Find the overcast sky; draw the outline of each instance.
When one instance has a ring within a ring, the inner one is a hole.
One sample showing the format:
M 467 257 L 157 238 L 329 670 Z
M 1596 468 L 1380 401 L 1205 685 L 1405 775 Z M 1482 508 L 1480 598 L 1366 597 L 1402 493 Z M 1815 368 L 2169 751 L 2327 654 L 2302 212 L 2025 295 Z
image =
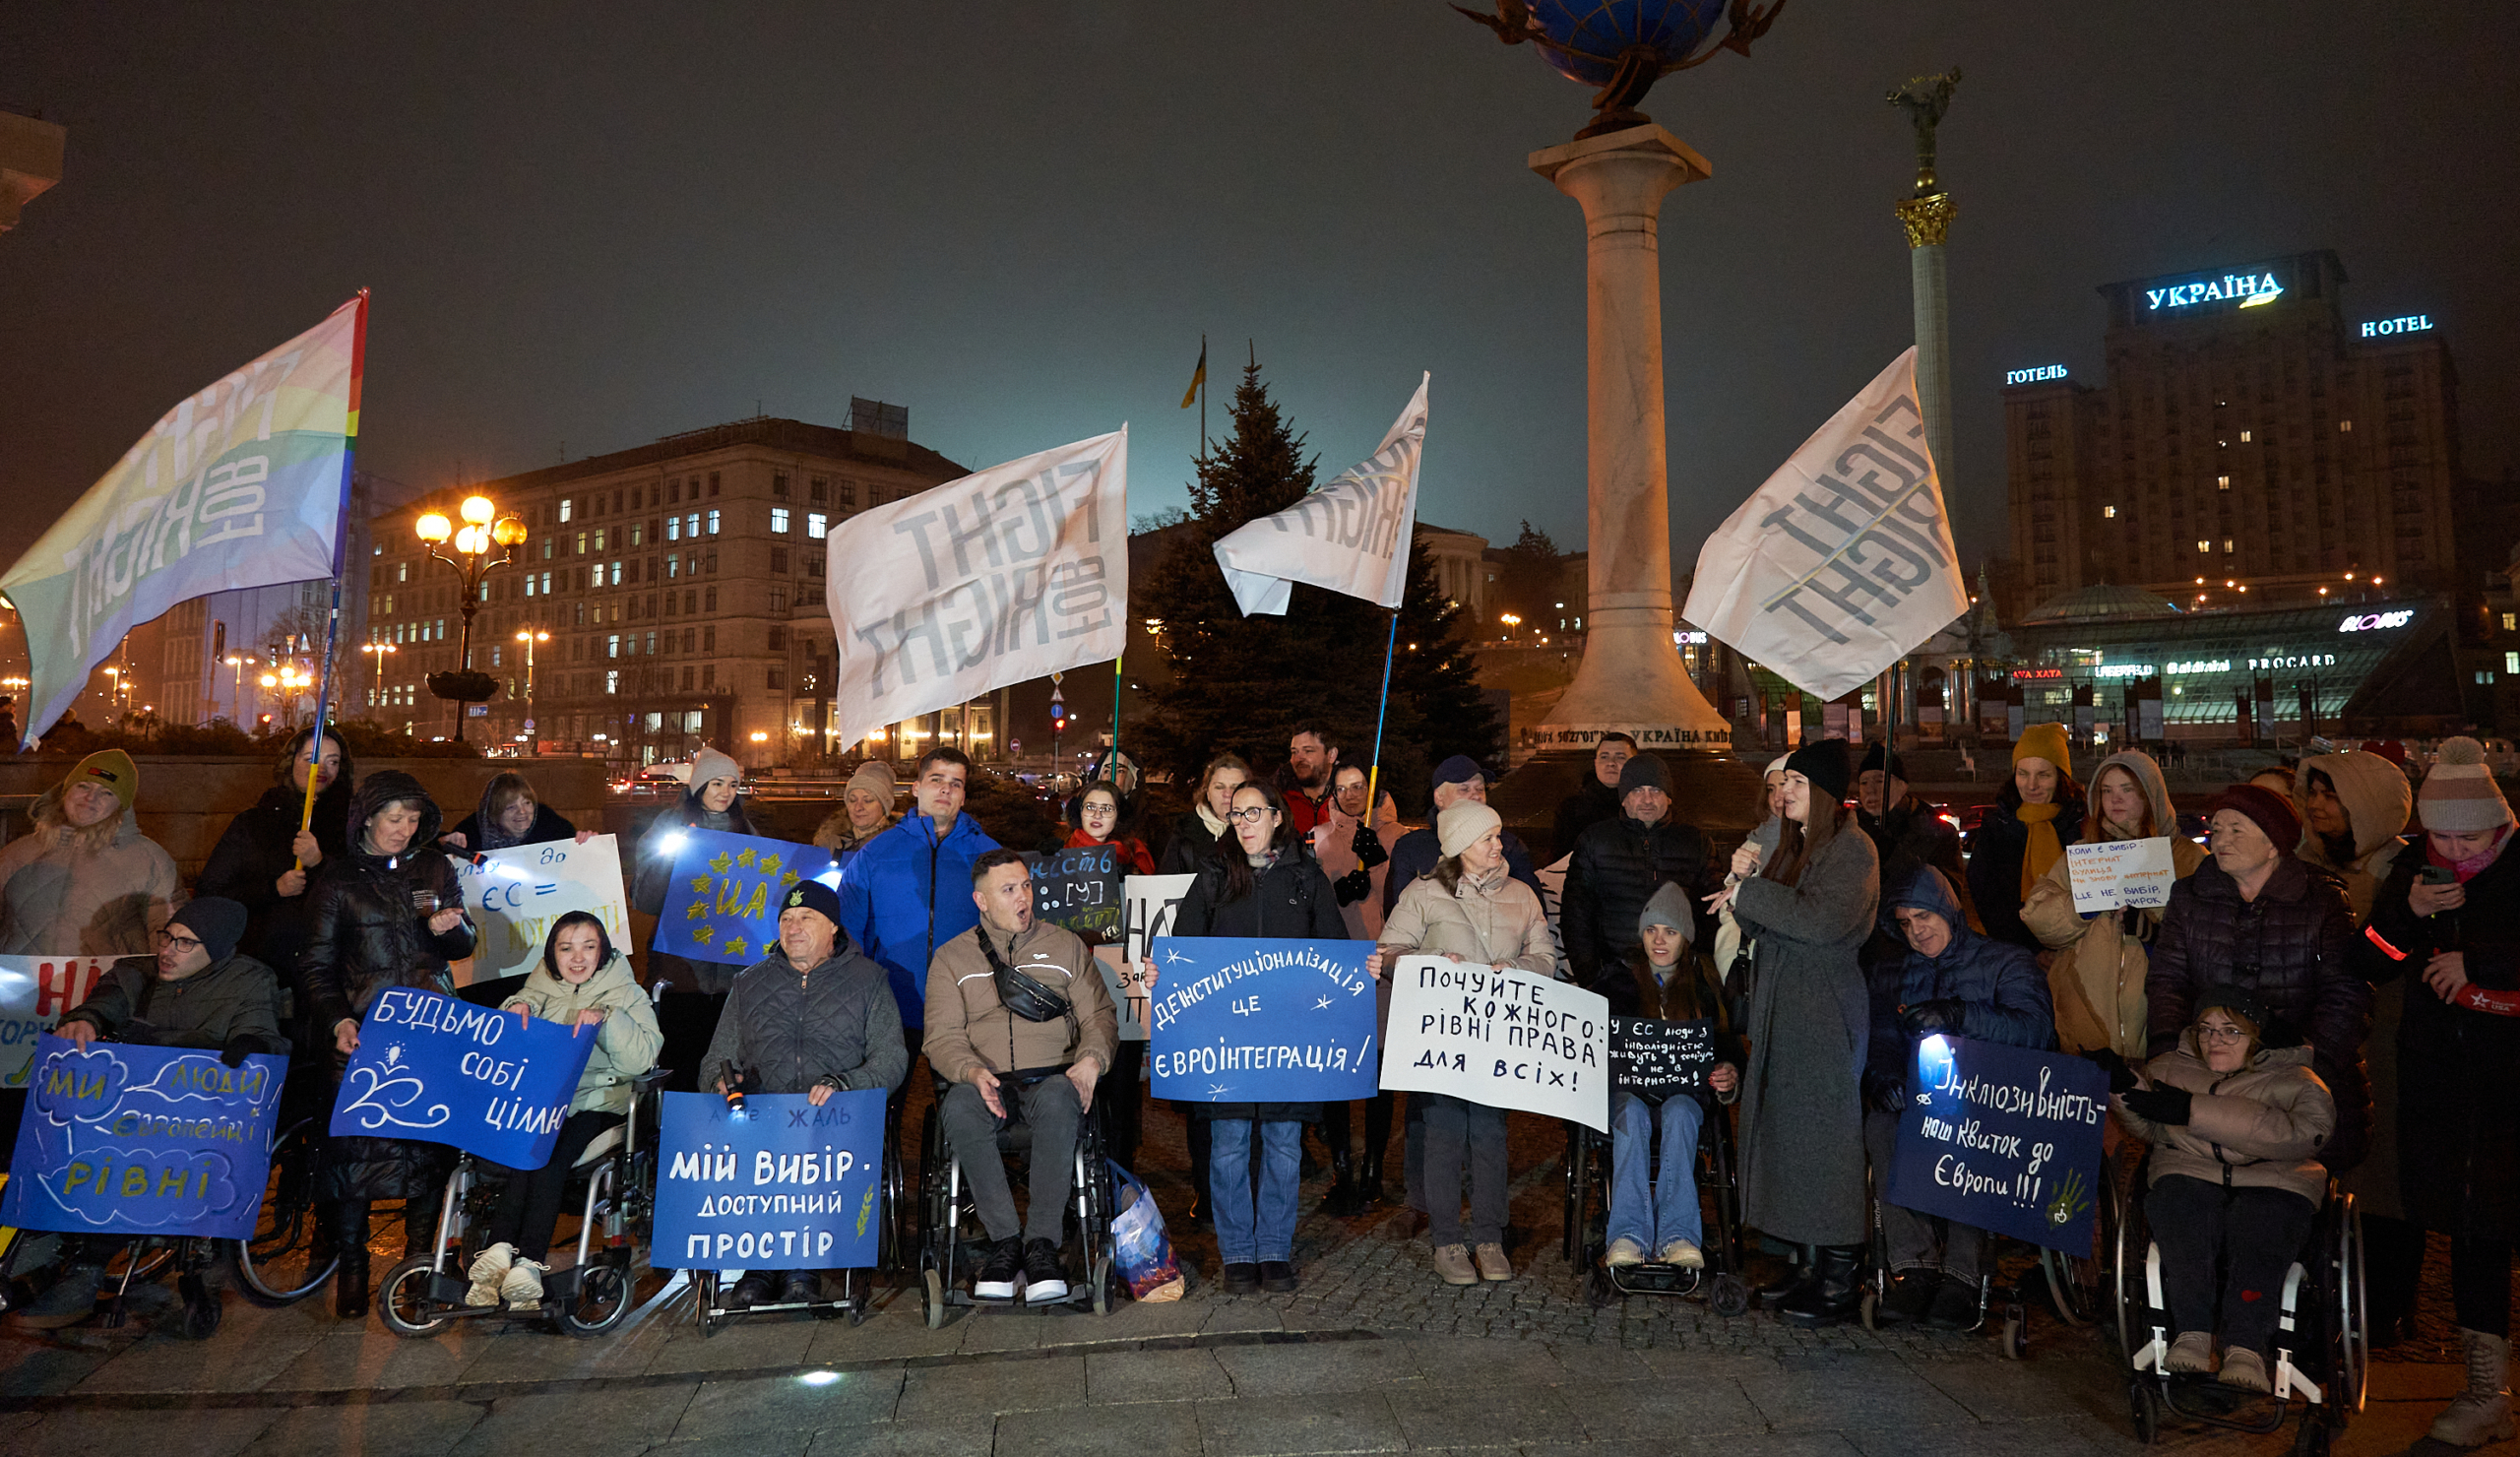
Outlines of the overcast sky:
M 1328 473 L 1370 452 L 1425 368 L 1433 374 L 1422 516 L 1505 541 L 1526 517 L 1574 549 L 1584 538 L 1584 326 L 1581 214 L 1524 163 L 1585 123 L 1588 93 L 1431 1 L 914 5 L 16 4 L 0 5 L 0 103 L 69 127 L 67 173 L 0 242 L 0 561 L 16 554 L 173 402 L 373 287 L 361 466 L 419 487 L 510 474 L 763 412 L 840 425 L 852 393 L 908 406 L 914 438 L 975 468 L 1130 423 L 1134 511 L 1183 504 L 1198 412 L 1176 408 L 1205 331 L 1221 421 L 1247 340 Z M 2098 379 L 2102 283 L 2330 246 L 2344 257 L 2353 318 L 2429 312 L 2458 360 L 2469 475 L 2500 475 L 2514 455 L 2518 8 L 2500 4 L 2121 7 L 1795 0 L 1749 61 L 1730 53 L 1660 84 L 1643 108 L 1712 160 L 1714 178 L 1673 194 L 1662 216 L 1673 527 L 1679 559 L 1912 337 L 1906 245 L 1890 210 L 1913 176 L 1910 132 L 1883 94 L 1912 73 L 1965 68 L 1942 137 L 1941 174 L 1960 205 L 1948 257 L 1958 459 L 1945 475 L 1966 554 L 2004 543 L 2000 384 L 2006 368 L 2060 362 Z

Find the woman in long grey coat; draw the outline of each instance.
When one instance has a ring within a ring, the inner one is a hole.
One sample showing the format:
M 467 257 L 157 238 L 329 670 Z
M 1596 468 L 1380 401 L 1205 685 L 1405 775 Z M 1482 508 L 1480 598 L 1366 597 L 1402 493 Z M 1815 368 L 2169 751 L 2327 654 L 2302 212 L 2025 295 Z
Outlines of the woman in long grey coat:
M 1869 1005 L 1857 952 L 1874 925 L 1878 893 L 1878 855 L 1842 804 L 1853 776 L 1844 740 L 1826 740 L 1798 749 L 1787 762 L 1786 810 L 1775 850 L 1763 855 L 1753 843 L 1733 858 L 1738 883 L 1723 894 L 1756 951 L 1745 1033 L 1751 1050 L 1741 1098 L 1740 1172 L 1744 1222 L 1770 1236 L 1806 1246 L 1802 1279 L 1778 1307 L 1787 1317 L 1808 1325 L 1844 1320 L 1859 1305 L 1858 1274 L 1867 1225 L 1860 1077 L 1867 1049 Z

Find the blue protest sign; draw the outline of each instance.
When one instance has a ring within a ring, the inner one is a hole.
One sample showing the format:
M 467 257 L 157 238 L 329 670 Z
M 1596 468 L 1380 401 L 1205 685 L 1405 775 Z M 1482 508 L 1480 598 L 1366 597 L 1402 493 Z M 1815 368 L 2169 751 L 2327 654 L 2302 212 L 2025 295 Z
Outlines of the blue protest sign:
M 2094 1251 L 2095 1198 L 2103 1159 L 2102 1134 L 2108 1107 L 2107 1074 L 2080 1057 L 1936 1035 L 1923 1038 L 1917 1050 L 1908 1105 L 1901 1115 L 1888 1197 L 1891 1203 L 2082 1256 Z
M 877 1263 L 878 1205 L 886 1094 L 871 1089 L 835 1093 L 818 1109 L 803 1095 L 752 1095 L 738 1113 L 716 1094 L 663 1094 L 651 1263 L 660 1268 L 824 1269 L 872 1268 Z
M 836 886 L 840 875 L 831 852 L 816 847 L 724 832 L 688 828 L 669 831 L 666 843 L 674 852 L 673 869 L 651 948 L 694 961 L 750 966 L 777 946 L 779 917 L 785 890 L 809 877 Z
M 35 1047 L 30 1091 L 0 1210 L 0 1225 L 46 1231 L 250 1238 L 267 1182 L 272 1125 L 288 1058 L 258 1054 L 229 1069 L 215 1051 L 96 1043 L 82 1052 L 77 1044 L 46 1034 Z
M 359 1029 L 359 1045 L 344 1073 L 329 1128 L 333 1135 L 394 1138 L 447 1144 L 513 1169 L 538 1169 L 548 1161 L 599 1030 L 573 1027 L 473 1005 L 430 991 L 397 987 L 379 992 Z
M 1153 1096 L 1160 1098 L 1218 1103 L 1346 1101 L 1370 1097 L 1378 1088 L 1376 1001 L 1364 965 L 1373 948 L 1370 942 L 1158 937 L 1151 943 L 1159 977 L 1151 998 Z

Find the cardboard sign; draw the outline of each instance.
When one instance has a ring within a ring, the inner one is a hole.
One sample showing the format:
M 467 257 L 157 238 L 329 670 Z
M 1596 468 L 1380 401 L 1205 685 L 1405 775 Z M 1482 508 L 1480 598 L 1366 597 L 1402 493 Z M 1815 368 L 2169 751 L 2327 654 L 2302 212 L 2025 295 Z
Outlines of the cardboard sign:
M 654 950 L 694 961 L 749 966 L 765 958 L 778 945 L 778 921 L 785 891 L 807 877 L 836 886 L 840 875 L 829 851 L 810 846 L 697 828 L 670 831 L 674 864 L 652 946 Z
M 2093 1253 L 2096 1192 L 2101 1175 L 2103 1131 L 2108 1109 L 2108 1075 L 2077 1056 L 1935 1035 L 1921 1040 L 1898 1133 L 1888 1197 L 1899 1206 L 2014 1236 L 2082 1257 Z
M 1139 964 L 1123 962 L 1119 946 L 1099 945 L 1092 948 L 1096 964 L 1102 971 L 1107 992 L 1112 998 L 1117 1018 L 1117 1036 L 1122 1041 L 1147 1041 L 1149 1037 L 1148 1021 L 1150 997 L 1144 973 Z
M 871 1089 L 835 1093 L 818 1109 L 803 1095 L 751 1095 L 740 1114 L 715 1094 L 667 1093 L 662 1098 L 652 1264 L 658 1268 L 830 1269 L 875 1266 L 886 1093 Z
M 1376 999 L 1364 964 L 1373 947 L 1367 942 L 1166 937 L 1152 943 L 1159 976 L 1152 1001 L 1151 1065 L 1154 1097 L 1211 1103 L 1348 1101 L 1370 1097 L 1376 1089 Z
M 54 1028 L 64 1014 L 90 997 L 99 974 L 115 960 L 110 957 L 0 955 L 0 1089 L 26 1089 L 32 1057 L 39 1039 Z
M 32 1083 L 13 1153 L 12 1173 L 0 1198 L 0 1226 L 64 1232 L 250 1238 L 266 1186 L 274 1119 L 288 1058 L 257 1054 L 228 1069 L 216 1051 L 94 1043 L 84 1052 L 67 1040 L 44 1034 L 34 1053 Z
M 1706 1087 L 1706 1077 L 1715 1065 L 1714 1024 L 1709 1021 L 1677 1021 L 1614 1016 L 1609 1019 L 1609 1060 L 1613 1087 L 1657 1103 L 1674 1094 L 1699 1092 Z
M 1120 942 L 1124 960 L 1133 964 L 1151 957 L 1154 938 L 1171 936 L 1179 906 L 1198 877 L 1193 873 L 1186 874 L 1126 877 L 1123 883 L 1123 911 Z
M 1392 984 L 1388 1049 L 1382 1063 L 1383 1088 L 1447 1094 L 1480 1104 L 1570 1119 L 1606 1133 L 1612 1073 L 1609 1065 L 1607 1002 L 1603 996 L 1536 974 L 1428 956 L 1410 956 L 1385 969 Z
M 395 1138 L 448 1144 L 513 1169 L 537 1170 L 548 1162 L 599 1029 L 572 1027 L 471 1004 L 433 992 L 396 986 L 379 992 L 359 1027 L 359 1045 L 344 1073 L 329 1127 L 333 1135 Z
M 472 957 L 472 981 L 482 982 L 527 972 L 539 963 L 551 926 L 560 916 L 580 910 L 598 915 L 614 946 L 626 948 L 632 943 L 617 838 L 607 834 L 595 836 L 582 845 L 567 840 L 521 846 L 483 853 L 477 861 L 454 855 L 464 899 L 479 933 Z
M 1032 866 L 1036 918 L 1068 929 L 1092 945 L 1117 940 L 1122 920 L 1122 883 L 1125 878 L 1115 846 L 1068 847 L 1033 857 Z
M 2072 845 L 2065 848 L 2076 912 L 2087 915 L 2122 908 L 2166 908 L 2175 876 L 2171 841 L 2167 836 L 2135 840 Z

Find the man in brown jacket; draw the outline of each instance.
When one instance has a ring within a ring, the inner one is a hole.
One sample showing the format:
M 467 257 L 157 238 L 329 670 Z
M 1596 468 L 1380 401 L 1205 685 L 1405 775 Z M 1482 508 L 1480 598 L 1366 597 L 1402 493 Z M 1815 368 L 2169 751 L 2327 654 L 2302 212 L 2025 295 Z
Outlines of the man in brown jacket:
M 1117 1047 L 1116 1011 L 1088 946 L 1066 928 L 1035 920 L 1031 870 L 1017 853 L 994 849 L 973 862 L 973 894 L 981 923 L 938 948 L 927 974 L 925 1054 L 936 1074 L 950 1084 L 940 1108 L 944 1130 L 994 1247 L 974 1281 L 976 1299 L 1044 1303 L 1068 1296 L 1060 1252 L 1078 1130 Z M 1020 1224 L 997 1142 L 1000 1131 L 1019 1118 L 1033 1128 L 1030 1210 Z

